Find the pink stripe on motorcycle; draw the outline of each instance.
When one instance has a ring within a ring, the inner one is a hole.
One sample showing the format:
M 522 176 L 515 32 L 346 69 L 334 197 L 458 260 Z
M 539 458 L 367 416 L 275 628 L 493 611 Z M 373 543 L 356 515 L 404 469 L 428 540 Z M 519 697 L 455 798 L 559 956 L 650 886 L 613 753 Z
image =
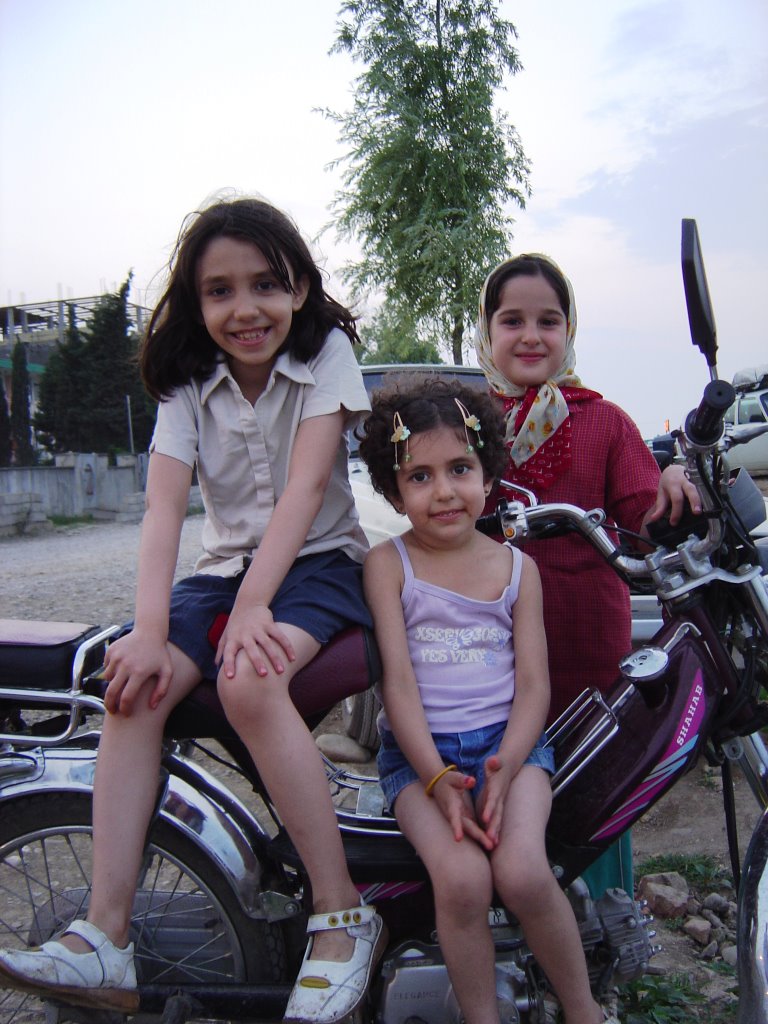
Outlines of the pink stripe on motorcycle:
M 695 674 L 685 709 L 676 728 L 673 739 L 665 751 L 661 759 L 630 796 L 601 828 L 590 837 L 590 842 L 609 838 L 622 830 L 627 820 L 634 820 L 659 792 L 666 787 L 669 779 L 687 765 L 689 754 L 696 744 L 706 708 L 702 673 L 699 669 Z

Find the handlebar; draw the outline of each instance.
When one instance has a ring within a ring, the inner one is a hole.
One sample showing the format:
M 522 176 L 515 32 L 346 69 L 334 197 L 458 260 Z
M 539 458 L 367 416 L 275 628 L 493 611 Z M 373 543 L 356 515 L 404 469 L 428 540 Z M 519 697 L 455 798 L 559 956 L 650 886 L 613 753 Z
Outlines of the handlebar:
M 659 571 L 682 565 L 695 574 L 705 571 L 702 563 L 722 542 L 723 528 L 719 512 L 721 506 L 701 457 L 726 444 L 721 443 L 725 413 L 734 401 L 735 391 L 727 381 L 713 380 L 708 383 L 698 408 L 689 413 L 683 430 L 676 434 L 686 465 L 687 474 L 699 490 L 705 514 L 696 518 L 696 527 L 689 529 L 688 521 L 679 525 L 678 531 L 659 532 L 647 542 L 655 549 L 644 557 L 633 557 L 622 552 L 603 525 L 606 517 L 602 509 L 585 510 L 570 504 L 538 504 L 535 494 L 517 485 L 502 480 L 501 485 L 520 493 L 525 500 L 501 501 L 494 513 L 481 517 L 476 525 L 480 532 L 490 535 L 502 535 L 507 542 L 543 539 L 574 532 L 583 536 L 616 571 L 627 580 L 656 578 Z M 695 568 L 701 559 L 701 568 Z
M 556 503 L 527 507 L 520 501 L 509 502 L 502 500 L 493 514 L 483 516 L 476 522 L 476 527 L 480 532 L 490 535 L 502 535 L 507 542 L 541 539 L 570 532 L 578 532 L 620 573 L 633 578 L 650 576 L 652 571 L 643 558 L 634 558 L 622 553 L 603 526 L 605 514 L 601 509 L 585 510 L 575 505 Z
M 692 411 L 688 416 L 685 425 L 685 433 L 690 443 L 697 448 L 708 448 L 716 444 L 722 433 L 724 415 L 735 400 L 735 390 L 727 381 L 713 380 L 706 385 L 702 399 L 697 409 Z

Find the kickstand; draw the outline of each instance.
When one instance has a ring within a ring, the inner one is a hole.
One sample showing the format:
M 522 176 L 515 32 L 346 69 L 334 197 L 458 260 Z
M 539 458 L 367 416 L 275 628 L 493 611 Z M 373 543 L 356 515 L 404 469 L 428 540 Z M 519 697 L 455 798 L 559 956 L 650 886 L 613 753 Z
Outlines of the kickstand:
M 728 846 L 734 885 L 736 891 L 738 892 L 740 887 L 741 865 L 738 840 L 738 832 L 736 820 L 735 799 L 732 770 L 730 761 L 726 757 L 721 764 L 721 770 L 723 786 L 723 800 Z
M 178 993 L 166 1000 L 161 1020 L 162 1024 L 183 1024 L 201 1013 L 202 1007 L 197 1000 L 184 993 Z

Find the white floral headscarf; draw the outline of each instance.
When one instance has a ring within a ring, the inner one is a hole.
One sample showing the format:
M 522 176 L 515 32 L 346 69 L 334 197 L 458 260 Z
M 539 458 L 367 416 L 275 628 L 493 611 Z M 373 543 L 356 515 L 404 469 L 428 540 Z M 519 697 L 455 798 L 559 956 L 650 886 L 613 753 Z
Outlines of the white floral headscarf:
M 514 400 L 506 420 L 506 438 L 512 459 L 518 466 L 532 457 L 569 416 L 568 406 L 559 386 L 582 387 L 582 382 L 575 372 L 575 352 L 574 343 L 577 320 L 575 302 L 571 283 L 552 259 L 540 253 L 528 253 L 506 260 L 487 276 L 480 295 L 478 321 L 474 342 L 479 364 L 483 370 L 491 388 L 504 398 Z M 563 361 L 554 375 L 541 385 L 530 409 L 524 429 L 515 435 L 514 424 L 523 398 L 529 389 L 513 383 L 501 373 L 493 362 L 488 319 L 486 315 L 485 300 L 489 281 L 499 270 L 523 257 L 528 257 L 548 263 L 565 281 L 569 298 L 566 343 Z

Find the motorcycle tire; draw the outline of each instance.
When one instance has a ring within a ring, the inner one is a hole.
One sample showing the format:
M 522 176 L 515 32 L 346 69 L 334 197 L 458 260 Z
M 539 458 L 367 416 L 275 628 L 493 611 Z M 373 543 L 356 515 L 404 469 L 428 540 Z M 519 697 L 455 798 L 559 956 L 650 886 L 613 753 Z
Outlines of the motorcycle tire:
M 139 983 L 182 986 L 186 983 L 246 983 L 279 984 L 287 981 L 283 936 L 277 926 L 247 917 L 219 870 L 194 843 L 166 822 L 156 820 L 149 833 L 132 915 L 131 938 L 136 947 L 136 966 Z M 0 948 L 37 946 L 62 930 L 70 920 L 85 917 L 90 887 L 92 854 L 91 795 L 51 792 L 0 802 Z M 41 1015 L 40 1002 L 19 992 L 0 990 L 0 1024 L 37 1019 L 28 1015 L 34 1006 Z
M 380 744 L 376 721 L 380 705 L 372 689 L 368 689 L 363 692 L 344 699 L 342 703 L 342 720 L 346 734 L 362 746 L 373 752 L 377 750 Z

